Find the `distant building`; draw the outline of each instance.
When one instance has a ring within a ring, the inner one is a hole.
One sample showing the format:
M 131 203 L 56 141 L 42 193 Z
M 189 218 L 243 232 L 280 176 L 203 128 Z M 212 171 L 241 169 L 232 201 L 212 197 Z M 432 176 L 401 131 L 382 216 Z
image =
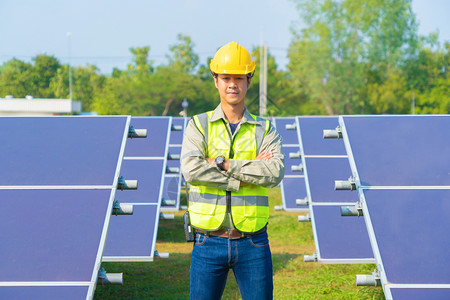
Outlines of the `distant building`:
M 81 102 L 68 99 L 36 99 L 31 96 L 26 96 L 26 98 L 15 98 L 9 95 L 4 98 L 0 98 L 0 115 L 51 115 L 74 114 L 80 113 L 82 108 L 81 106 Z

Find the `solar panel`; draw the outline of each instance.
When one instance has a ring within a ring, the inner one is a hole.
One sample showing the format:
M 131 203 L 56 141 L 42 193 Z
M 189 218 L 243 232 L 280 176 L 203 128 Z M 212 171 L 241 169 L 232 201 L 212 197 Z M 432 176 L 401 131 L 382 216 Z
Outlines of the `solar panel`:
M 345 116 L 345 129 L 351 142 L 351 146 L 355 161 L 358 162 L 357 169 L 359 176 L 364 179 L 363 186 L 450 186 L 450 176 L 448 168 L 450 164 L 450 155 L 442 155 L 450 152 L 450 146 L 448 137 L 450 116 L 377 116 L 359 117 Z
M 131 159 L 128 157 L 122 163 L 121 175 L 126 178 L 138 180 L 138 190 L 133 190 L 117 191 L 116 196 L 117 200 L 124 203 L 135 203 L 146 204 L 150 203 L 158 205 L 160 198 L 160 193 L 162 177 L 164 173 L 165 159 Z
M 281 209 L 288 211 L 304 211 L 309 208 L 305 205 L 297 205 L 297 199 L 304 199 L 306 196 L 306 189 L 302 163 L 300 155 L 300 148 L 295 118 L 274 118 L 273 123 L 283 140 L 282 150 L 285 156 L 285 176 L 280 185 L 282 200 L 282 205 Z
M 373 262 L 373 254 L 366 228 L 362 218 L 356 218 L 342 217 L 340 213 L 340 206 L 336 205 L 312 205 L 312 219 L 314 223 L 315 233 L 316 253 L 319 261 L 323 263 L 366 263 Z
M 370 263 L 374 262 L 372 250 L 363 219 L 343 218 L 340 213 L 340 205 L 347 203 L 355 203 L 359 200 L 357 193 L 353 191 L 336 192 L 334 186 L 335 178 L 347 179 L 351 174 L 351 170 L 343 141 L 323 139 L 323 130 L 338 127 L 338 117 L 322 117 L 297 117 L 307 187 L 310 211 L 310 218 L 312 223 L 316 252 L 312 259 L 305 257 L 306 261 L 314 260 L 324 263 Z
M 323 129 L 335 129 L 339 124 L 337 117 L 319 116 L 321 117 L 298 117 L 299 123 L 299 129 L 304 128 L 301 131 L 301 138 L 303 146 L 303 151 L 304 155 L 327 155 L 331 156 L 338 155 L 347 155 L 344 144 L 340 141 L 336 140 L 327 140 L 323 138 Z
M 370 281 L 380 279 L 387 299 L 447 299 L 450 294 L 450 254 L 448 250 L 450 246 L 450 222 L 447 215 L 450 210 L 450 176 L 449 139 L 444 138 L 448 133 L 450 126 L 450 116 L 346 116 L 340 118 L 343 138 L 350 156 L 354 183 L 359 192 L 361 205 L 378 269 Z
M 74 300 L 85 299 L 88 292 L 88 287 L 84 286 L 0 286 L 0 297 L 3 299 L 63 299 Z
M 300 205 L 301 209 L 297 206 L 296 201 L 298 199 L 305 199 L 307 196 L 306 187 L 304 177 L 284 177 L 284 178 L 281 184 L 281 188 L 282 198 L 284 199 L 283 204 L 283 209 L 290 211 L 297 211 L 302 209 L 307 209 L 306 205 L 301 206 Z
M 163 211 L 177 211 L 180 209 L 180 205 L 181 183 L 182 179 L 180 161 L 181 150 L 183 138 L 184 130 L 189 119 L 187 118 L 172 118 L 172 130 L 170 134 L 169 151 L 169 159 L 167 163 L 169 170 L 176 171 L 178 168 L 178 172 L 172 173 L 167 173 L 165 176 L 163 194 L 163 198 L 166 204 L 160 209 Z
M 122 203 L 132 203 L 134 207 L 134 212 L 132 216 L 112 217 L 104 254 L 103 261 L 152 261 L 154 256 L 160 209 L 167 158 L 167 152 L 171 127 L 171 117 L 133 117 L 132 122 L 136 127 L 147 129 L 147 138 L 145 142 L 141 139 L 131 140 L 126 146 L 121 175 L 130 179 L 138 180 L 139 185 L 137 190 L 118 191 L 116 198 Z
M 107 241 L 104 253 L 104 261 L 152 261 L 157 235 L 157 227 L 159 216 L 158 206 L 149 204 L 138 204 L 133 206 L 133 216 L 113 216 L 111 220 Z
M 0 191 L 0 204 L 2 208 L 0 215 L 0 238 L 2 242 L 0 249 L 0 299 L 10 299 L 11 293 L 16 297 L 31 295 L 33 299 L 45 299 L 54 298 L 69 299 L 92 298 L 96 284 L 118 179 L 121 161 L 130 123 L 129 117 L 2 117 L 0 121 L 1 132 L 0 157 L 1 168 Z
M 299 143 L 296 127 L 295 128 L 296 124 L 295 118 L 291 117 L 293 118 L 274 118 L 274 123 L 277 130 L 280 135 L 282 136 L 283 140 L 283 144 L 284 146 L 291 145 L 298 145 Z
M 2 158 L 2 168 L 0 168 L 0 185 L 4 186 L 65 185 L 111 185 L 114 179 L 119 153 L 115 150 L 121 147 L 122 139 L 117 135 L 110 132 L 121 132 L 124 128 L 124 119 L 117 117 L 102 118 L 84 117 L 71 118 L 57 117 L 53 118 L 37 117 L 1 117 L 0 122 L 0 140 L 4 141 L 0 148 L 0 158 Z M 83 136 L 82 142 L 74 137 Z M 12 156 L 16 159 L 5 159 Z
M 336 192 L 334 185 L 336 179 L 345 180 L 351 175 L 351 171 L 348 158 L 344 157 L 317 157 L 305 156 L 304 159 L 307 170 L 307 180 L 312 198 L 313 203 L 323 203 L 332 202 L 336 203 L 345 202 L 349 202 L 353 203 L 358 201 L 358 196 L 356 192 L 352 191 L 344 191 Z

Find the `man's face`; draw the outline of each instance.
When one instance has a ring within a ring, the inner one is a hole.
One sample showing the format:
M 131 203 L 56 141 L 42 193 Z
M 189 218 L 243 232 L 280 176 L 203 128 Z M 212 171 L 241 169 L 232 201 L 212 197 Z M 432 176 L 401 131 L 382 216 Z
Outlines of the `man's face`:
M 231 105 L 236 105 L 244 102 L 245 96 L 247 91 L 250 84 L 250 80 L 246 75 L 218 74 L 215 80 L 215 85 L 219 92 L 221 100 Z

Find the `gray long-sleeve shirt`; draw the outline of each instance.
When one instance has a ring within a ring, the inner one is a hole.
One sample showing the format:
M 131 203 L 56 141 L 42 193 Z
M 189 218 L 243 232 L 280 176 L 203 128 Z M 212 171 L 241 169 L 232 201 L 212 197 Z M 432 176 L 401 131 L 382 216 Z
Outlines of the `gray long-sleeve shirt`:
M 257 160 L 240 160 L 230 159 L 230 167 L 228 171 L 221 171 L 215 166 L 206 161 L 207 155 L 207 143 L 202 134 L 191 120 L 185 130 L 181 155 L 181 164 L 182 172 L 186 181 L 194 185 L 201 185 L 213 187 L 229 191 L 239 191 L 240 181 L 252 184 L 259 185 L 269 188 L 277 186 L 281 181 L 284 176 L 284 156 L 282 152 L 282 140 L 275 128 L 271 125 L 261 144 L 260 151 L 272 152 L 273 157 L 267 161 Z M 231 135 L 231 131 L 220 104 L 215 110 L 210 121 L 214 121 L 223 118 Z M 253 120 L 246 108 L 243 117 L 233 136 L 238 132 L 241 124 Z

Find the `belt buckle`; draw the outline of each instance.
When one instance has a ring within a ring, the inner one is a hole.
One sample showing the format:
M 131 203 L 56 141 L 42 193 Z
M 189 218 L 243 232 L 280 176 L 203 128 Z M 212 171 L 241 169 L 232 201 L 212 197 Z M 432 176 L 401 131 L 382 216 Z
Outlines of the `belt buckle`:
M 244 236 L 243 234 L 239 232 L 240 235 L 235 237 L 231 237 L 231 233 L 233 230 L 234 229 L 229 229 L 227 230 L 228 234 L 228 239 L 233 240 L 235 240 L 243 238 Z

